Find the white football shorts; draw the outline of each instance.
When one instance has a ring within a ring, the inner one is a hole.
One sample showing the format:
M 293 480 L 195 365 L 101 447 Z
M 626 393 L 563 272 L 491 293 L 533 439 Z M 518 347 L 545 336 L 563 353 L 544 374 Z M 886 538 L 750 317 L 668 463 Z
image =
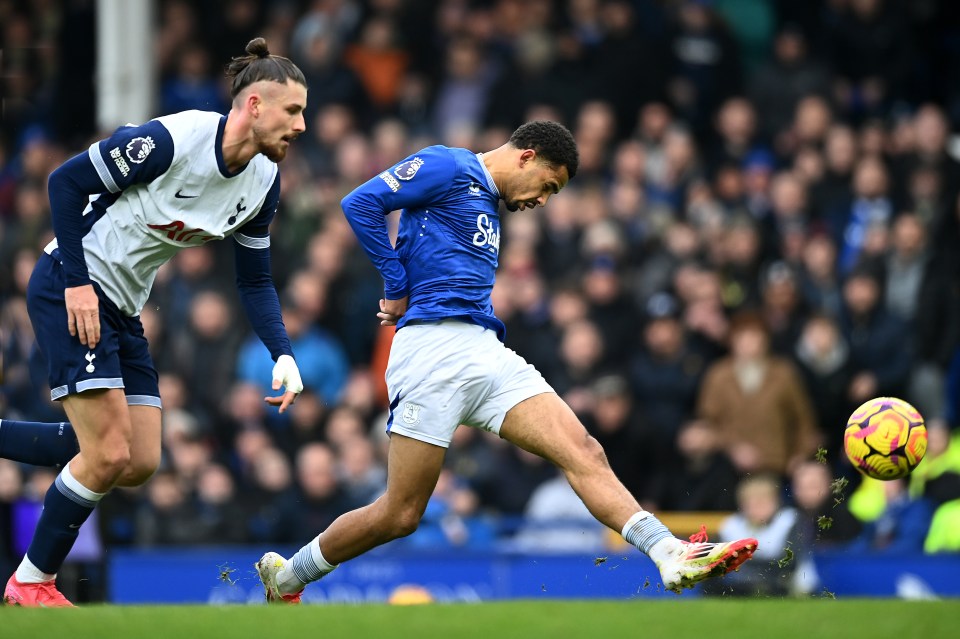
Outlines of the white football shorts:
M 387 431 L 439 446 L 449 447 L 454 431 L 462 424 L 479 428 L 498 434 L 507 412 L 521 402 L 533 396 L 554 391 L 537 369 L 499 341 L 495 332 L 481 326 L 448 319 L 438 323 L 408 324 L 395 334 L 386 372 L 386 381 L 391 401 Z

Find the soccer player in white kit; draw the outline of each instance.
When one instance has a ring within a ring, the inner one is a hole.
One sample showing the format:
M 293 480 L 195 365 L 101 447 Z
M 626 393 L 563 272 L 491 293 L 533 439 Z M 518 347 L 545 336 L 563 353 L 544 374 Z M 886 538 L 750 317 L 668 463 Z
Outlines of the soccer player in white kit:
M 284 325 L 270 270 L 269 226 L 278 206 L 280 186 L 277 162 L 284 159 L 290 142 L 305 130 L 306 83 L 302 72 L 287 58 L 270 55 L 265 40 L 256 38 L 227 67 L 233 101 L 228 115 L 193 110 L 161 117 L 142 125 L 123 127 L 59 167 L 48 179 L 55 238 L 45 249 L 31 277 L 26 299 L 40 349 L 47 361 L 52 399 L 62 401 L 70 424 L 0 421 L 0 453 L 13 459 L 64 467 L 49 490 L 30 548 L 4 590 L 7 605 L 52 607 L 73 605 L 56 589 L 55 577 L 84 523 L 102 497 L 113 487 L 142 485 L 155 471 L 161 458 L 161 407 L 157 379 L 139 317 L 159 267 L 180 250 L 232 235 L 235 241 L 238 290 L 250 322 L 275 359 L 272 388 L 285 393 L 264 399 L 284 412 L 303 388 Z M 80 447 L 77 455 L 69 431 L 71 426 Z
M 537 371 L 503 343 L 504 325 L 494 314 L 490 298 L 500 248 L 500 199 L 511 212 L 543 205 L 575 175 L 579 158 L 571 132 L 557 123 L 539 121 L 520 126 L 505 145 L 484 154 L 442 146 L 427 147 L 355 189 L 342 202 L 343 210 L 365 251 L 385 279 L 385 299 L 380 301 L 380 323 L 397 327 L 385 376 L 390 396 L 388 475 L 386 492 L 372 504 L 343 515 L 289 559 L 268 551 L 256 565 L 269 602 L 299 603 L 305 585 L 322 577 L 341 563 L 393 539 L 413 533 L 436 485 L 454 430 L 462 424 L 487 430 L 556 464 L 593 515 L 655 561 L 665 587 L 678 592 L 706 578 L 736 569 L 758 547 L 755 539 L 709 544 L 703 531 L 689 542 L 676 539 L 654 515 L 643 510 L 610 469 L 602 448 Z M 402 208 L 396 247 L 388 239 L 385 215 Z

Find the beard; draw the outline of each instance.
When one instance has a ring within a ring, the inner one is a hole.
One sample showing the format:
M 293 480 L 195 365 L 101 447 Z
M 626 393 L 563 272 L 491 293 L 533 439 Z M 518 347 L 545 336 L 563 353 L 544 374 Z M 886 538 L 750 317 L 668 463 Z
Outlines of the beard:
M 257 143 L 259 151 L 273 162 L 278 163 L 284 159 L 287 153 L 287 145 L 281 139 L 271 143 L 267 140 L 267 136 L 262 130 L 254 125 L 253 130 L 254 137 Z

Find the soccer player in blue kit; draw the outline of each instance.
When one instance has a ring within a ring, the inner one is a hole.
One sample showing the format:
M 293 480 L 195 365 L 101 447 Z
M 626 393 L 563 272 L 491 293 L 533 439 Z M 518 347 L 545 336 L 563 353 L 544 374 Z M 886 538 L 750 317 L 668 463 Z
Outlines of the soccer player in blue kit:
M 725 543 L 707 543 L 704 533 L 688 541 L 677 540 L 655 516 L 643 510 L 610 469 L 602 448 L 535 369 L 503 344 L 504 326 L 494 314 L 490 299 L 500 247 L 500 199 L 511 212 L 542 206 L 576 174 L 578 151 L 569 130 L 557 123 L 536 120 L 519 127 L 504 146 L 480 155 L 465 149 L 434 146 L 426 148 L 366 182 L 344 198 L 342 208 L 365 251 L 383 276 L 386 291 L 378 315 L 382 324 L 397 326 L 386 373 L 390 399 L 387 491 L 373 503 L 343 515 L 289 559 L 268 551 L 256 564 L 268 602 L 299 603 L 305 586 L 335 569 L 337 565 L 382 544 L 415 531 L 435 487 L 454 431 L 461 424 L 487 430 L 556 464 L 593 515 L 655 561 L 665 587 L 677 592 L 711 576 L 724 574 L 749 559 L 758 544 L 754 538 Z M 385 214 L 403 209 L 395 248 L 388 238 Z
M 55 238 L 45 249 L 31 277 L 27 293 L 28 308 L 38 344 L 47 362 L 52 399 L 61 401 L 70 423 L 49 424 L 0 420 L 0 455 L 19 461 L 63 468 L 47 493 L 34 537 L 19 567 L 6 585 L 3 601 L 9 605 L 54 607 L 73 605 L 57 590 L 55 578 L 82 525 L 105 494 L 115 486 L 136 486 L 145 483 L 158 467 L 161 455 L 161 405 L 157 377 L 139 317 L 159 268 L 180 250 L 232 235 L 235 241 L 238 291 L 251 324 L 274 358 L 272 389 L 286 391 L 265 401 L 285 411 L 303 387 L 283 321 L 270 270 L 269 227 L 278 207 L 280 187 L 277 163 L 285 157 L 290 141 L 305 130 L 306 83 L 302 72 L 287 58 L 270 55 L 265 40 L 256 38 L 227 67 L 233 101 L 229 115 L 194 110 L 161 117 L 140 126 L 126 126 L 63 164 L 49 176 L 49 191 Z

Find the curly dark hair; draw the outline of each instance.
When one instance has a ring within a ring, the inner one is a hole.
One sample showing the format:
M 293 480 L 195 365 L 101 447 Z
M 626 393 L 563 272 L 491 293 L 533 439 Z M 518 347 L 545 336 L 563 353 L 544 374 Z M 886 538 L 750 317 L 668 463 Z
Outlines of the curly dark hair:
M 579 157 L 577 147 L 573 137 L 569 130 L 563 125 L 552 121 L 540 120 L 526 123 L 517 128 L 508 141 L 514 147 L 520 149 L 532 149 L 545 161 L 554 166 L 566 166 L 570 180 L 575 176 L 579 163 Z

